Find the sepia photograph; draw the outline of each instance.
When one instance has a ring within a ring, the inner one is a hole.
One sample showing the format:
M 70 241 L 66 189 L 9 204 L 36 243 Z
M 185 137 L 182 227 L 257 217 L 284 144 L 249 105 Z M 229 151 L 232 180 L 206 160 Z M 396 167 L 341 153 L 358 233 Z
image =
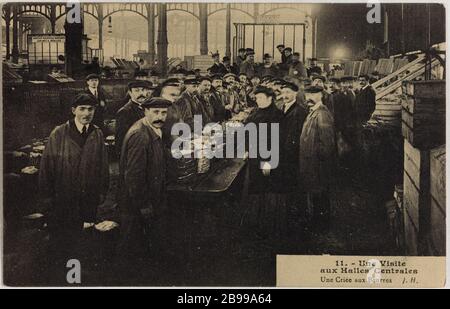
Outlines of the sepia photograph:
M 446 247 L 446 8 L 443 2 L 338 2 L 307 1 L 223 2 L 219 1 L 163 2 L 94 1 L 52 2 L 1 2 L 2 161 L 2 285 L 9 287 L 350 287 L 445 286 Z M 271 303 L 270 294 L 214 300 L 224 302 Z M 185 293 L 177 302 L 186 303 L 197 301 Z

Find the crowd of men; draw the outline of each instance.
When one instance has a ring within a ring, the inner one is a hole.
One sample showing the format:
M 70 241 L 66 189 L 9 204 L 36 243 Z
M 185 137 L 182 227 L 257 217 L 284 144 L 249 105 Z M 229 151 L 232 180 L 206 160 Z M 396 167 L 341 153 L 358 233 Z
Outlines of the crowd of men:
M 115 143 L 120 169 L 119 189 L 116 195 L 121 215 L 119 240 L 117 254 L 125 264 L 136 263 L 136 258 L 146 258 L 148 250 L 162 254 L 171 238 L 170 208 L 167 203 L 167 149 L 172 141 L 171 126 L 181 121 L 193 128 L 195 115 L 202 115 L 203 124 L 225 121 L 249 106 L 255 108 L 245 122 L 262 123 L 278 123 L 280 127 L 280 164 L 274 169 L 260 156 L 249 161 L 249 194 L 260 195 L 270 193 L 287 195 L 290 205 L 312 208 L 311 225 L 319 230 L 326 230 L 330 219 L 330 192 L 336 167 L 348 167 L 357 156 L 360 128 L 370 117 L 375 107 L 375 91 L 370 87 L 368 76 L 360 76 L 354 90 L 354 77 L 326 78 L 315 62 L 308 69 L 300 60 L 300 55 L 281 45 L 277 48 L 282 54 L 282 63 L 275 64 L 271 56 L 266 53 L 263 64 L 254 64 L 254 52 L 250 49 L 240 49 L 236 62 L 232 66 L 227 56 L 220 63 L 218 54 L 213 54 L 214 64 L 203 77 L 199 71 L 188 71 L 178 67 L 171 71 L 167 79 L 161 80 L 157 74 L 137 72 L 134 80 L 128 84 L 127 97 L 116 115 Z M 109 177 L 108 159 L 104 141 L 103 117 L 107 107 L 98 74 L 91 74 L 86 77 L 87 89 L 75 97 L 72 104 L 73 118 L 53 130 L 45 149 L 40 168 L 40 190 L 49 225 L 51 249 L 55 257 L 63 260 L 71 256 L 82 231 L 96 222 L 98 205 L 102 204 L 108 191 Z M 302 192 L 305 198 L 298 198 L 298 192 Z

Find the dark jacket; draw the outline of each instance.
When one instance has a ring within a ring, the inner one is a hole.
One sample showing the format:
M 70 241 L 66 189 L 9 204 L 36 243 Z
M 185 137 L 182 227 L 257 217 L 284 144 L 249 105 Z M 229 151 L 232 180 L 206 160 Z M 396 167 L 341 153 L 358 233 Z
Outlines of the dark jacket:
M 300 137 L 304 122 L 307 116 L 307 112 L 305 108 L 300 105 L 297 100 L 289 109 L 287 112 L 283 113 L 282 136 L 280 139 L 281 143 L 280 152 L 280 170 L 283 175 L 282 181 L 280 189 L 284 192 L 293 192 L 297 189 L 299 177 L 299 165 Z
M 202 118 L 203 126 L 211 122 L 214 122 L 215 117 L 214 113 L 214 109 L 213 105 L 211 101 L 210 94 L 198 94 L 196 95 L 198 102 L 199 100 L 202 114 Z
M 212 105 L 214 112 L 213 122 L 221 122 L 225 120 L 226 118 L 226 111 L 222 96 L 217 91 L 213 90 L 211 92 L 210 101 Z
M 143 108 L 136 103 L 130 100 L 117 112 L 116 117 L 116 124 L 115 145 L 117 154 L 120 156 L 123 140 L 127 132 L 132 125 L 137 121 L 141 119 L 145 116 Z
M 97 89 L 97 94 L 96 98 L 98 102 L 98 104 L 95 111 L 93 120 L 93 124 L 97 125 L 97 126 L 104 131 L 104 116 L 107 110 L 106 101 L 106 94 L 103 89 L 99 86 Z M 87 86 L 84 91 L 86 93 L 93 95 L 93 94 L 89 89 Z
M 248 79 L 250 79 L 254 76 L 256 75 L 256 68 L 255 64 L 247 60 L 243 62 L 242 62 L 240 66 L 240 73 L 243 73 L 247 75 Z
M 369 85 L 364 89 L 359 92 L 356 96 L 355 100 L 355 104 L 357 109 L 360 123 L 364 123 L 368 121 L 371 117 L 371 116 L 375 109 L 376 105 L 375 101 L 376 97 L 376 94 L 373 88 Z
M 353 108 L 350 96 L 344 94 L 342 91 L 339 90 L 332 93 L 331 97 L 332 95 L 333 109 L 329 111 L 332 112 L 334 119 L 334 123 L 336 132 L 341 132 L 347 142 L 351 137 L 352 131 L 354 130 L 356 123 L 356 114 Z
M 194 94 L 192 95 L 185 91 L 181 95 L 175 104 L 178 109 L 180 114 L 181 120 L 190 126 L 191 130 L 195 129 L 194 128 L 194 115 L 201 115 L 201 109 L 200 104 Z
M 49 224 L 60 227 L 71 226 L 76 223 L 95 222 L 100 195 L 106 195 L 109 185 L 109 170 L 107 154 L 102 131 L 96 126 L 89 130 L 89 134 L 82 147 L 72 136 L 70 120 L 64 124 L 56 127 L 52 132 L 47 143 L 41 160 L 39 174 L 39 185 L 41 197 L 52 199 L 52 207 L 48 211 Z
M 305 78 L 307 77 L 307 73 L 306 69 L 304 65 L 301 61 L 291 61 L 290 65 L 289 63 L 288 75 L 287 73 L 288 76 L 297 78 L 301 77 Z
M 214 63 L 209 69 L 212 75 L 213 74 L 223 74 L 221 75 L 228 73 L 228 71 L 225 66 L 221 63 Z
M 265 67 L 264 64 L 260 64 L 262 65 L 258 66 L 257 73 L 260 78 L 261 78 L 267 75 L 271 75 L 274 77 L 281 77 L 280 74 L 280 68 L 275 64 L 273 64 L 269 67 Z
M 120 158 L 120 178 L 119 182 L 121 195 L 120 196 L 120 202 L 121 212 L 128 215 L 138 214 L 140 209 L 147 208 L 151 208 L 156 214 L 164 209 L 165 205 L 165 179 L 166 171 L 165 148 L 162 140 L 147 123 L 146 119 L 144 118 L 134 124 L 130 129 L 124 138 L 122 150 Z
M 120 172 L 119 181 L 119 195 L 120 221 L 121 227 L 117 250 L 118 256 L 126 257 L 126 262 L 141 256 L 145 258 L 149 242 L 155 247 L 154 239 L 164 243 L 167 236 L 163 231 L 167 217 L 166 196 L 166 159 L 164 142 L 146 122 L 145 118 L 135 123 L 130 129 L 124 138 L 119 168 Z M 148 212 L 148 217 L 142 216 L 142 211 Z
M 249 158 L 249 193 L 254 194 L 272 192 L 277 191 L 278 183 L 280 180 L 280 173 L 277 173 L 279 167 L 272 170 L 269 176 L 264 176 L 260 164 L 264 162 L 269 162 L 271 159 L 263 159 L 258 152 L 257 158 Z M 283 119 L 283 114 L 273 103 L 270 106 L 264 109 L 257 108 L 250 114 L 245 123 L 254 123 L 257 127 L 258 144 L 252 146 L 258 151 L 260 140 L 259 124 L 263 123 L 267 124 L 267 129 L 266 134 L 263 138 L 267 139 L 267 149 L 276 150 L 276 146 L 272 144 L 271 124 L 279 124 L 279 130 Z M 250 145 L 249 141 L 246 145 Z
M 325 105 L 321 104 L 317 109 L 310 112 L 306 118 L 300 140 L 300 174 L 302 181 L 302 185 L 307 192 L 329 192 L 330 186 L 333 182 L 333 178 L 335 174 L 336 158 L 336 152 L 335 135 L 333 117 Z

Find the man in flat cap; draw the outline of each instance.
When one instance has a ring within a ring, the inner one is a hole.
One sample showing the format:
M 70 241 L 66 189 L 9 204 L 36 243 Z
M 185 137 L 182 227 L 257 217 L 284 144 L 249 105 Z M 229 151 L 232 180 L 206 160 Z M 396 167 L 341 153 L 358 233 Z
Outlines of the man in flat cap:
M 117 153 L 120 156 L 122 144 L 124 138 L 129 128 L 137 121 L 144 117 L 144 111 L 142 107 L 142 103 L 146 101 L 149 97 L 151 92 L 154 88 L 150 82 L 146 81 L 136 80 L 138 81 L 133 81 L 128 84 L 128 91 L 127 93 L 130 98 L 128 102 L 121 108 L 118 111 L 116 115 L 116 126 L 115 145 Z
M 199 116 L 202 112 L 201 104 L 198 100 L 197 95 L 196 97 L 199 81 L 195 78 L 189 78 L 184 81 L 185 88 L 180 97 L 175 103 L 176 106 L 179 111 L 182 121 L 188 124 L 192 131 L 194 128 L 194 115 L 198 114 Z
M 332 93 L 331 94 L 333 105 L 333 109 L 329 111 L 333 113 L 336 134 L 336 138 L 339 160 L 344 166 L 351 162 L 350 161 L 348 155 L 353 147 L 352 142 L 356 139 L 354 138 L 356 121 L 355 120 L 356 114 L 352 106 L 351 98 L 342 92 L 341 79 L 333 76 L 330 80 Z
M 166 181 L 166 163 L 165 146 L 163 141 L 162 130 L 167 117 L 168 108 L 173 103 L 160 97 L 154 97 L 145 101 L 141 105 L 145 116 L 132 125 L 125 136 L 121 150 L 120 162 L 119 197 L 121 232 L 117 250 L 119 260 L 127 270 L 131 277 L 143 271 L 142 266 L 150 255 L 149 247 L 163 259 L 165 245 L 169 240 L 166 230 L 167 226 Z
M 254 60 L 254 52 L 252 51 L 248 51 L 250 52 L 247 52 L 246 60 L 241 63 L 240 68 L 240 73 L 241 73 L 245 74 L 248 78 L 252 78 L 256 73 L 256 66 Z
M 307 73 L 306 69 L 304 65 L 300 60 L 300 55 L 298 52 L 294 52 L 292 55 L 291 61 L 288 67 L 288 76 L 296 78 L 303 78 L 307 77 Z
M 224 100 L 221 93 L 219 91 L 220 87 L 221 89 L 223 85 L 223 80 L 221 76 L 222 75 L 216 74 L 211 78 L 210 101 L 213 107 L 214 111 L 214 117 L 213 121 L 216 122 L 221 122 L 225 120 L 226 116 L 226 112 Z
M 238 51 L 238 57 L 237 55 L 235 63 L 238 68 L 240 68 L 240 66 L 246 59 L 246 52 L 245 48 L 239 48 Z
M 260 77 L 263 77 L 267 75 L 270 75 L 274 77 L 280 75 L 280 71 L 277 65 L 273 62 L 273 58 L 270 54 L 266 53 L 263 58 L 263 63 L 260 67 L 259 65 L 257 72 Z
M 312 81 L 311 85 L 314 86 L 322 88 L 322 100 L 324 105 L 333 113 L 333 105 L 332 98 L 328 92 L 327 93 L 325 84 L 326 80 L 326 77 L 322 75 L 316 74 L 312 74 L 311 77 L 311 81 Z
M 199 82 L 198 90 L 196 96 L 201 105 L 202 111 L 202 116 L 203 126 L 209 123 L 214 121 L 215 117 L 213 104 L 211 101 L 211 88 L 212 80 L 208 77 L 200 77 Z
M 372 87 L 369 82 L 369 75 L 360 75 L 358 78 L 359 86 L 359 90 L 357 94 L 355 99 L 355 103 L 358 113 L 359 122 L 364 123 L 370 120 L 371 116 L 374 111 L 376 106 L 375 102 L 376 96 L 375 90 Z
M 74 117 L 65 123 L 55 128 L 51 133 L 41 160 L 39 174 L 39 189 L 50 236 L 49 248 L 51 253 L 52 263 L 57 267 L 56 274 L 62 282 L 65 282 L 67 268 L 66 264 L 69 259 L 80 258 L 80 252 L 76 251 L 84 225 L 95 223 L 97 219 L 97 207 L 104 202 L 109 186 L 109 172 L 107 152 L 104 142 L 104 137 L 101 129 L 92 123 L 97 103 L 96 98 L 86 93 L 79 93 L 72 103 L 72 112 Z
M 106 97 L 105 93 L 101 87 L 99 86 L 100 78 L 97 74 L 89 74 L 86 78 L 86 82 L 87 86 L 85 90 L 88 93 L 92 95 L 97 99 L 98 105 L 96 108 L 94 115 L 93 123 L 99 127 L 104 132 L 104 115 L 106 111 Z
M 322 75 L 322 69 L 317 64 L 317 58 L 311 58 L 310 61 L 310 65 L 307 72 L 308 72 L 308 76 L 311 77 L 311 75 L 315 74 L 320 75 Z
M 294 84 L 286 81 L 281 87 L 281 96 L 284 103 L 282 107 L 283 119 L 282 132 L 284 132 L 280 142 L 281 147 L 280 162 L 280 168 L 282 169 L 285 176 L 285 180 L 280 189 L 286 193 L 294 193 L 298 191 L 299 170 L 298 163 L 298 158 L 300 150 L 300 135 L 302 131 L 303 125 L 307 115 L 307 111 L 297 100 L 298 87 Z
M 220 61 L 220 56 L 218 52 L 212 54 L 212 57 L 214 61 L 214 63 L 209 69 L 209 70 L 212 75 L 217 74 L 224 74 L 228 73 L 228 72 L 225 66 Z
M 324 232 L 329 228 L 330 214 L 330 191 L 332 188 L 336 164 L 336 150 L 334 124 L 333 117 L 329 110 L 322 102 L 323 92 L 323 88 L 316 86 L 310 86 L 305 89 L 305 93 L 306 101 L 309 107 L 309 112 L 304 124 L 300 139 L 300 173 L 302 186 L 306 191 L 308 195 L 309 209 L 312 209 L 312 216 L 311 227 L 318 232 Z
M 286 57 L 284 53 L 285 45 L 281 44 L 280 44 L 276 46 L 277 50 L 280 52 L 281 56 L 281 64 L 285 64 L 286 62 Z

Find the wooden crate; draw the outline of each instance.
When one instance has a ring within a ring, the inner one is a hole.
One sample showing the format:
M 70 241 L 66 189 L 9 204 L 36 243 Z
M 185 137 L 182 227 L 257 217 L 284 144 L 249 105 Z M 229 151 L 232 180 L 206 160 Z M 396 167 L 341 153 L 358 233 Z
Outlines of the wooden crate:
M 445 80 L 426 80 L 422 81 L 404 81 L 404 87 L 406 90 L 406 94 L 410 96 L 414 96 L 415 98 L 438 99 L 445 99 L 446 95 L 445 88 Z
M 446 155 L 445 144 L 430 151 L 430 220 L 430 235 L 431 254 L 436 255 L 445 255 L 446 243 L 446 206 L 445 202 L 446 198 L 446 175 L 445 171 L 446 165 Z
M 445 143 L 445 82 L 432 80 L 434 81 L 408 82 L 403 85 L 406 93 L 402 101 L 402 135 L 415 147 L 423 149 L 430 149 Z
M 424 253 L 423 245 L 424 240 L 429 230 L 430 222 L 430 171 L 429 160 L 430 152 L 421 150 L 413 147 L 406 139 L 404 145 L 404 178 L 403 187 L 404 193 L 403 198 L 403 202 L 405 221 L 405 237 L 407 242 L 411 241 L 411 234 L 414 234 L 416 238 L 411 246 L 416 247 L 419 253 Z M 407 227 L 408 224 L 413 226 L 416 231 L 412 231 L 412 227 Z M 408 235 L 407 230 L 410 234 Z
M 418 231 L 411 219 L 406 211 L 405 210 L 403 214 L 404 224 L 404 228 L 405 250 L 405 254 L 411 256 L 417 256 L 418 254 L 418 239 L 419 239 L 418 235 Z

